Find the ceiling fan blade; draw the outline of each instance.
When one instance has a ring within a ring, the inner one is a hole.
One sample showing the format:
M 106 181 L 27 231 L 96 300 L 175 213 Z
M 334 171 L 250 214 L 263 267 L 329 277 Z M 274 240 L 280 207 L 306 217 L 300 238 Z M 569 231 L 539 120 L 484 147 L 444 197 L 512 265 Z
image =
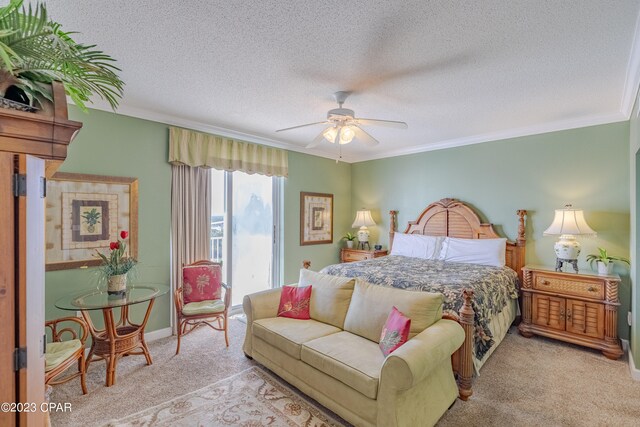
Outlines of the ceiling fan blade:
M 323 131 L 315 138 L 314 139 L 311 143 L 306 146 L 306 148 L 313 148 L 319 145 L 320 144 L 325 140 L 324 135 L 324 131 Z
M 380 126 L 396 128 L 407 129 L 408 127 L 407 123 L 401 121 L 397 121 L 383 120 L 376 119 L 356 118 L 355 121 L 362 125 Z
M 321 121 L 323 122 L 318 122 L 301 125 L 291 127 L 277 130 L 275 131 L 278 132 L 287 131 L 304 127 L 316 125 L 321 124 L 329 124 L 329 122 L 327 121 Z
M 365 131 L 359 127 L 357 126 L 351 126 L 354 130 L 355 134 L 355 138 L 364 143 L 365 145 L 370 146 L 374 146 L 379 144 L 379 141 L 377 140 Z

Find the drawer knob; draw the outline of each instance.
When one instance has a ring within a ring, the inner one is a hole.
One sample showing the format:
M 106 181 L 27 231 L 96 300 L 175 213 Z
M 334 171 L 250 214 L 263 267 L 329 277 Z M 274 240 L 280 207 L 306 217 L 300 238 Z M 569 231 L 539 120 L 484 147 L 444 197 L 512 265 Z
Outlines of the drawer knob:
M 591 286 L 586 290 L 589 292 L 594 292 L 598 290 L 595 287 Z
M 542 280 L 541 284 L 542 283 L 544 285 L 548 285 L 551 283 L 547 280 Z

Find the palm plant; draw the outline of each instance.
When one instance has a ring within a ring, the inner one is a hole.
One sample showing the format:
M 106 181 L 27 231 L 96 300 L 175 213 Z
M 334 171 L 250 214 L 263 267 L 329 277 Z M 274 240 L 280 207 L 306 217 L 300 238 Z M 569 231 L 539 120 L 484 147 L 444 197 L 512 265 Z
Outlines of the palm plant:
M 5 96 L 6 91 L 11 85 L 23 90 L 32 105 L 36 102 L 42 106 L 45 99 L 52 101 L 50 85 L 53 81 L 62 81 L 67 94 L 77 106 L 86 111 L 86 104 L 95 93 L 107 101 L 115 111 L 122 96 L 124 84 L 116 73 L 121 70 L 114 65 L 115 60 L 92 45 L 76 43 L 71 36 L 76 33 L 63 31 L 60 24 L 50 20 L 45 4 L 38 4 L 34 7 L 23 8 L 23 0 L 11 0 L 8 6 L 0 8 L 0 96 Z

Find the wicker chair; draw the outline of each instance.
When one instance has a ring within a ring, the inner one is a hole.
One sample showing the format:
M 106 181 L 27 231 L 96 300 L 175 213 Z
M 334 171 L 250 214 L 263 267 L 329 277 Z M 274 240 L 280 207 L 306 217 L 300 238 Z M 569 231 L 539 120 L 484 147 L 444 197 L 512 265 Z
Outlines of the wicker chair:
M 85 344 L 88 334 L 88 328 L 84 320 L 76 317 L 67 317 L 45 322 L 45 328 L 51 330 L 52 342 L 47 344 L 45 356 L 45 385 L 54 385 L 64 383 L 80 376 L 80 380 L 83 394 L 87 394 L 86 382 L 85 353 Z M 59 378 L 62 373 L 77 362 L 78 372 Z M 77 332 L 71 325 L 59 329 L 58 325 L 64 322 L 78 323 L 79 327 L 80 337 Z M 61 336 L 66 332 L 71 335 L 71 339 L 66 341 L 61 340 Z
M 231 287 L 220 281 L 221 288 L 224 292 L 223 299 L 207 300 L 185 304 L 184 293 L 185 289 L 184 282 L 184 273 L 186 268 L 208 266 L 212 269 L 217 271 L 218 277 L 221 273 L 221 264 L 206 260 L 202 260 L 183 266 L 182 285 L 174 291 L 174 299 L 177 317 L 177 342 L 176 355 L 179 354 L 181 341 L 181 337 L 188 334 L 199 326 L 206 325 L 217 331 L 224 331 L 226 346 L 229 347 L 228 330 L 228 312 L 231 302 Z M 217 321 L 217 326 L 211 322 Z

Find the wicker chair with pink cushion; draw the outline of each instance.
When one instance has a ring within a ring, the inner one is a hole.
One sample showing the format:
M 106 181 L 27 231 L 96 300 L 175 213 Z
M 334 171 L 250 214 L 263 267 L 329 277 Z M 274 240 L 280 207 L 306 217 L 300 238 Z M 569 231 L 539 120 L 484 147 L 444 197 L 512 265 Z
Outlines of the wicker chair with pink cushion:
M 202 260 L 183 266 L 182 272 L 182 286 L 175 290 L 174 299 L 178 322 L 176 355 L 180 352 L 181 337 L 188 334 L 199 326 L 206 325 L 215 330 L 224 331 L 226 346 L 229 347 L 228 332 L 228 312 L 231 301 L 231 287 L 222 282 L 222 273 L 221 264 L 206 260 Z M 224 288 L 224 296 L 221 294 Z M 212 324 L 216 321 L 217 325 Z

